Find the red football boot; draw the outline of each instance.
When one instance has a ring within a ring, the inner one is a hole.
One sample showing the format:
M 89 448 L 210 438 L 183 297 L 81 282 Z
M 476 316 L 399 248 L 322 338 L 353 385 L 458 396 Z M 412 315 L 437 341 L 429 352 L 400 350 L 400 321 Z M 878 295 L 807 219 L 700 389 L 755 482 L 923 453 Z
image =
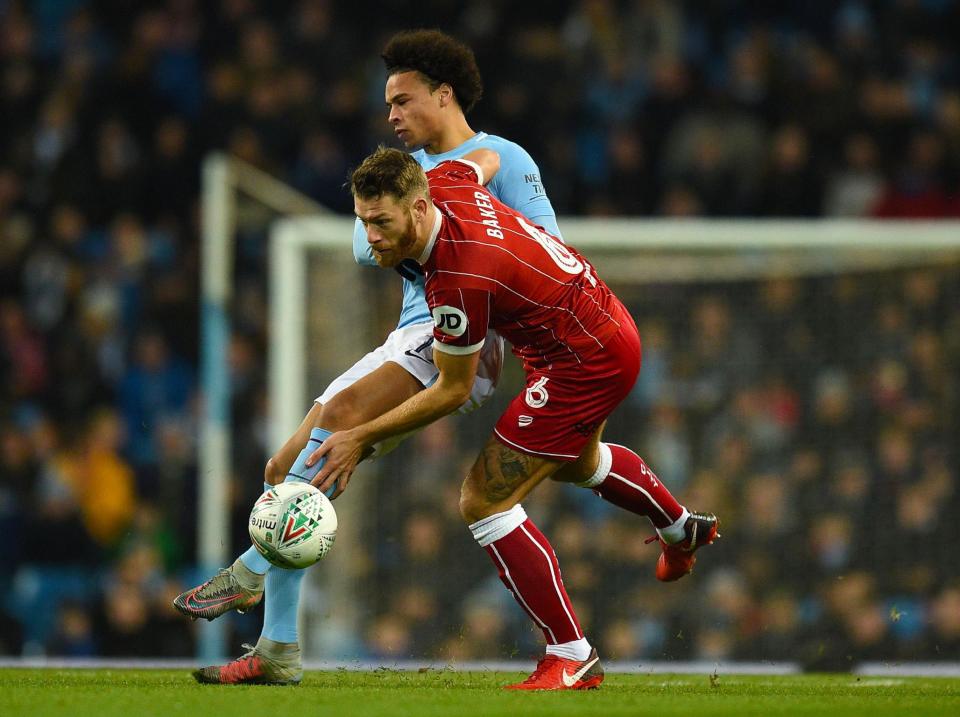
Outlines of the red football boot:
M 193 672 L 194 678 L 202 684 L 249 684 L 296 685 L 301 682 L 303 675 L 299 646 L 295 643 L 279 643 L 261 637 L 256 646 L 243 645 L 248 651 L 240 657 L 226 664 L 204 667 Z
M 571 660 L 548 654 L 539 661 L 534 672 L 523 682 L 506 686 L 505 689 L 526 690 L 574 690 L 597 689 L 604 678 L 604 672 L 595 647 L 586 661 Z
M 677 580 L 691 572 L 696 561 L 695 551 L 702 546 L 712 544 L 718 537 L 719 520 L 714 514 L 690 513 L 684 527 L 686 538 L 679 543 L 669 544 L 663 541 L 658 534 L 649 538 L 644 542 L 649 543 L 659 539 L 662 551 L 656 566 L 656 576 L 658 580 L 668 582 Z

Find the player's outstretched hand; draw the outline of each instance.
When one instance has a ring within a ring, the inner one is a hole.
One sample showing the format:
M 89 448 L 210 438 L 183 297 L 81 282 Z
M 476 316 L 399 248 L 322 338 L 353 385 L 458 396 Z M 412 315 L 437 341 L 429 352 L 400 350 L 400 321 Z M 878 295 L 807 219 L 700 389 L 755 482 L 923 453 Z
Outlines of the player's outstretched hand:
M 316 476 L 312 479 L 311 483 L 325 493 L 332 486 L 336 485 L 336 490 L 331 496 L 331 500 L 342 494 L 363 454 L 364 446 L 352 430 L 337 432 L 325 439 L 306 461 L 308 467 L 315 465 L 325 456 L 326 461 Z

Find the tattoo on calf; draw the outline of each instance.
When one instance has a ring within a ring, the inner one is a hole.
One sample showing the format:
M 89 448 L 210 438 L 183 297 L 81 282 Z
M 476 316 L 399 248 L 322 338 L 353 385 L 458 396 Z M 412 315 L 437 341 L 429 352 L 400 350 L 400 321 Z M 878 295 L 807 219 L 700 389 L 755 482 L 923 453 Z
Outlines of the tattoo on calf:
M 485 487 L 487 499 L 494 502 L 506 499 L 522 484 L 530 477 L 530 457 L 502 446 L 494 445 L 489 445 L 484 449 Z

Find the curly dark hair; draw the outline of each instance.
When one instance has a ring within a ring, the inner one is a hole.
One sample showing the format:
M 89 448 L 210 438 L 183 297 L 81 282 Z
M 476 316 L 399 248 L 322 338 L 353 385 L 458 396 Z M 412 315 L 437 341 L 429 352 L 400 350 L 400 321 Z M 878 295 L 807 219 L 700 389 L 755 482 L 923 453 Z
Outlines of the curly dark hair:
M 381 55 L 389 74 L 416 70 L 428 79 L 432 91 L 444 83 L 450 85 L 458 102 L 464 113 L 468 113 L 482 96 L 483 87 L 481 78 L 473 51 L 466 45 L 438 30 L 421 29 L 400 32 L 389 40 Z

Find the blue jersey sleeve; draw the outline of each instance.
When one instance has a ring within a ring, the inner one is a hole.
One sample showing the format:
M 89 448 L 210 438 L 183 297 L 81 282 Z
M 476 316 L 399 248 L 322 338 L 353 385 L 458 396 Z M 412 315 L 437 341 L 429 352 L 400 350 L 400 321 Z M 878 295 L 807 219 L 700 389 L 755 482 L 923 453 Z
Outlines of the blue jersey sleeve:
M 357 218 L 355 222 L 353 237 L 353 251 L 356 262 L 361 265 L 368 266 L 378 266 L 367 240 L 367 235 L 362 222 Z
M 500 170 L 489 183 L 488 188 L 501 202 L 514 209 L 544 228 L 553 235 L 562 238 L 557 222 L 555 212 L 543 186 L 538 166 L 527 152 L 517 144 L 505 141 L 498 145 L 490 147 L 500 154 Z

